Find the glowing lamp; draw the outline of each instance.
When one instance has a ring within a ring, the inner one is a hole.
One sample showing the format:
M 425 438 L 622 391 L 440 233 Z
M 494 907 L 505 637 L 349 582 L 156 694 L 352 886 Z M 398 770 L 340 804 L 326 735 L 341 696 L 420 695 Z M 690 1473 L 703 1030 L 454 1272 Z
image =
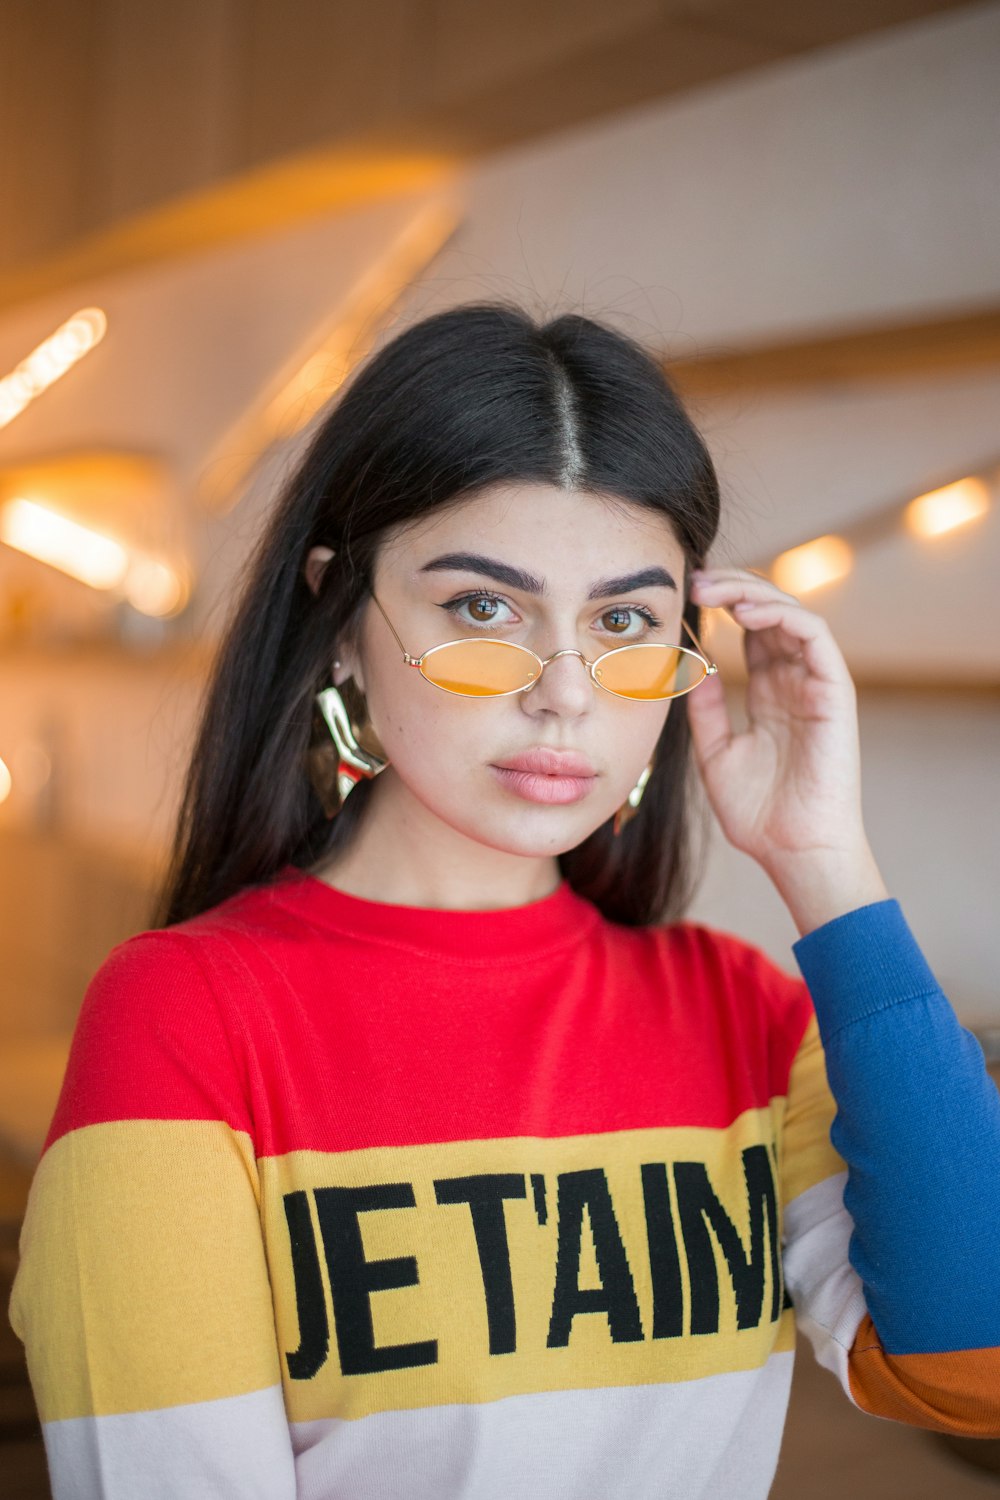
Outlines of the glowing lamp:
M 989 508 L 990 498 L 986 485 L 979 479 L 968 477 L 913 499 L 905 509 L 904 521 L 911 534 L 924 539 L 938 536 L 983 516 Z
M 853 553 L 848 544 L 839 536 L 828 534 L 786 551 L 779 555 L 772 566 L 771 577 L 778 587 L 794 595 L 807 593 L 844 577 L 853 566 Z

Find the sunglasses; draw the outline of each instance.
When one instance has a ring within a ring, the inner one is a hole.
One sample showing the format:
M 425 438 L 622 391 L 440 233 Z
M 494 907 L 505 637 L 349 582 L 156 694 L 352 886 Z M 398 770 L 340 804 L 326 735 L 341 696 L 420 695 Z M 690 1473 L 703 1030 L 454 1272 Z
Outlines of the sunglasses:
M 405 663 L 419 670 L 424 679 L 446 692 L 469 697 L 497 697 L 531 690 L 549 662 L 567 654 L 579 657 L 595 684 L 621 698 L 650 701 L 679 697 L 719 670 L 705 655 L 695 633 L 681 621 L 698 650 L 665 644 L 637 643 L 615 648 L 590 661 L 578 650 L 561 650 L 544 659 L 526 647 L 510 642 L 482 637 L 444 642 L 415 657 L 409 654 L 373 591 L 372 596 L 403 654 Z

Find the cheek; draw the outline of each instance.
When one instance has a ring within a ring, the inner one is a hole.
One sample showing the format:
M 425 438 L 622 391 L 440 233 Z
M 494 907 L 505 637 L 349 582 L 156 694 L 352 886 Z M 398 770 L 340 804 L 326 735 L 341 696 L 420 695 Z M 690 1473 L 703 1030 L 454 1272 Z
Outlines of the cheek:
M 422 766 L 430 773 L 439 774 L 441 765 L 457 765 L 477 758 L 477 747 L 487 754 L 489 729 L 482 705 L 446 694 L 425 681 L 418 672 L 408 670 L 403 680 L 395 673 L 386 681 L 376 681 L 368 698 L 369 707 L 376 730 L 390 760 L 402 769 L 410 770 L 418 780 Z
M 667 703 L 634 703 L 623 706 L 623 711 L 612 716 L 606 730 L 607 764 L 609 775 L 615 776 L 628 783 L 626 790 L 630 790 L 638 774 L 653 756 L 671 706 Z

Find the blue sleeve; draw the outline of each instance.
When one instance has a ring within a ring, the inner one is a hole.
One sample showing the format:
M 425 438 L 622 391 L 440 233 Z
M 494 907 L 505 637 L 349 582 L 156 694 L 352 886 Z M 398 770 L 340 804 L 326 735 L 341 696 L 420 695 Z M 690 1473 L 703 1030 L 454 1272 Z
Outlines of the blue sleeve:
M 793 944 L 793 953 L 813 999 L 826 1056 L 828 1080 L 838 1108 L 830 1138 L 849 1169 L 843 1201 L 854 1222 L 849 1259 L 862 1282 L 869 1313 L 886 1350 L 897 1355 L 1000 1347 L 1000 1094 L 989 1076 L 980 1044 L 959 1023 L 910 930 L 896 899 L 865 905 L 822 925 Z

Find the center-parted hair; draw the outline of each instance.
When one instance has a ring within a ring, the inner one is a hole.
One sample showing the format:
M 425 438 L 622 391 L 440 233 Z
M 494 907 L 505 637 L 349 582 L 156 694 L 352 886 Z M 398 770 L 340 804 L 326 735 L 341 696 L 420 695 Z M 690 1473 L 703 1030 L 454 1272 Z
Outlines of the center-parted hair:
M 368 594 L 380 545 L 389 531 L 500 483 L 542 483 L 634 503 L 667 518 L 685 555 L 685 574 L 703 564 L 719 524 L 719 489 L 708 451 L 659 364 L 634 340 L 596 320 L 571 312 L 541 323 L 515 304 L 497 301 L 458 306 L 408 326 L 368 359 L 330 405 L 298 466 L 285 483 L 250 556 L 213 669 L 182 796 L 170 861 L 152 925 L 167 926 L 207 910 L 245 886 L 268 883 L 286 863 L 308 869 L 349 841 L 365 813 L 371 783 L 360 782 L 335 818 L 327 819 L 306 770 L 317 692 L 329 684 L 334 642 L 356 627 Z M 686 698 L 672 700 L 641 806 L 616 839 L 610 819 L 558 860 L 568 882 L 612 920 L 637 926 L 679 918 L 691 895 L 690 823 L 693 782 Z M 303 575 L 307 554 L 317 544 L 337 549 L 315 595 Z M 351 681 L 340 688 L 354 717 L 364 720 L 364 701 Z M 698 632 L 698 614 L 685 589 L 684 619 Z

